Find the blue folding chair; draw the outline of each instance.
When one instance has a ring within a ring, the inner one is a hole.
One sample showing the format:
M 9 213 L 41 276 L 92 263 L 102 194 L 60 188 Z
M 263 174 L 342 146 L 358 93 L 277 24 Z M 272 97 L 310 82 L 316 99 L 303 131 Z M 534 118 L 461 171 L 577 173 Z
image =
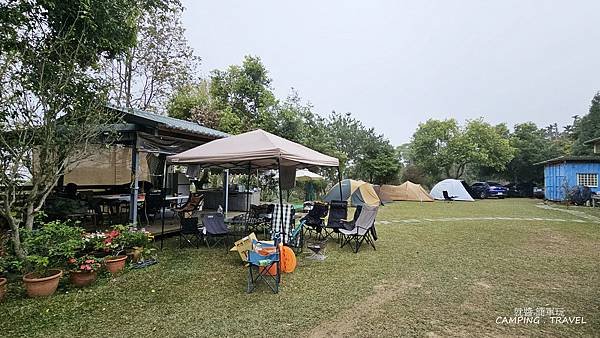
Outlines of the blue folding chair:
M 248 251 L 248 278 L 247 293 L 253 292 L 259 281 L 264 281 L 267 286 L 275 293 L 278 293 L 280 280 L 280 253 L 277 245 L 253 240 L 253 250 Z M 259 254 L 260 248 L 275 248 L 274 253 L 263 255 Z M 275 276 L 269 272 L 274 265 L 276 270 Z M 274 243 L 278 243 L 277 239 Z

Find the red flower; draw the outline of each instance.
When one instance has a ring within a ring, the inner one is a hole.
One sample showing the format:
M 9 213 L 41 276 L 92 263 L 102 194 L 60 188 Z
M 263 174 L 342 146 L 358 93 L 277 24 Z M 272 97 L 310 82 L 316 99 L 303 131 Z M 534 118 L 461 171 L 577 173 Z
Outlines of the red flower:
M 93 269 L 92 268 L 90 265 L 85 265 L 85 270 L 89 271 Z
M 85 265 L 81 265 L 79 269 L 81 270 L 85 270 Z
M 95 261 L 91 259 L 89 259 L 84 261 L 86 262 L 84 263 L 89 264 L 96 262 Z
M 112 230 L 109 234 L 109 236 L 113 238 L 118 236 L 120 235 L 119 231 L 115 230 Z
M 68 262 L 69 264 L 73 264 L 77 262 L 76 259 L 72 258 L 69 258 Z

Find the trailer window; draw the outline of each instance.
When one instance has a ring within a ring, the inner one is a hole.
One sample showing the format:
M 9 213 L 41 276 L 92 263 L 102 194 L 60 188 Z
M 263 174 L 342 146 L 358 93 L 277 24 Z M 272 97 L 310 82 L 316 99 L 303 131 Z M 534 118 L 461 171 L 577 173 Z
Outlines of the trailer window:
M 577 185 L 585 186 L 590 187 L 598 187 L 598 174 L 594 173 L 577 173 Z

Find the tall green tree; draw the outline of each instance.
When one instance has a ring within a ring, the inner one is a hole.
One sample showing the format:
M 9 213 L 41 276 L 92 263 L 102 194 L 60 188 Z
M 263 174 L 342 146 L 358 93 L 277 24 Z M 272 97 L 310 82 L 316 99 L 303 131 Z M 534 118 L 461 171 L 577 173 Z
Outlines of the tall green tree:
M 526 122 L 514 126 L 514 130 L 510 136 L 510 144 L 515 150 L 515 156 L 508 164 L 502 176 L 508 180 L 517 183 L 528 183 L 535 182 L 539 183 L 543 181 L 543 167 L 535 164 L 542 161 L 559 156 L 564 155 L 558 146 L 546 137 L 546 133 L 544 129 L 540 129 L 532 122 Z
M 579 119 L 576 119 L 573 129 L 574 142 L 572 148 L 572 153 L 575 155 L 586 155 L 593 154 L 593 149 L 589 145 L 585 145 L 584 142 L 594 138 L 600 137 L 600 92 L 597 92 L 593 98 L 589 109 L 589 113 Z
M 36 1 L 9 1 L 0 2 L 0 125 L 2 129 L 0 136 L 0 174 L 1 198 L 0 216 L 10 225 L 13 247 L 18 257 L 24 259 L 27 254 L 21 244 L 22 229 L 31 230 L 36 216 L 59 178 L 67 172 L 80 160 L 88 155 L 88 145 L 106 131 L 106 124 L 114 122 L 114 116 L 105 111 L 106 86 L 96 70 L 103 57 L 113 58 L 121 55 L 136 42 L 136 24 L 139 15 L 147 6 L 136 0 Z
M 461 178 L 469 167 L 474 168 L 490 168 L 498 171 L 503 170 L 514 155 L 514 150 L 504 136 L 504 128 L 492 126 L 480 119 L 468 121 L 465 126 L 461 128 L 454 119 L 443 120 L 443 121 L 431 119 L 421 124 L 413 135 L 410 150 L 410 155 L 413 162 L 420 167 L 430 176 L 435 179 L 444 177 Z
M 191 83 L 181 86 L 173 93 L 168 102 L 167 107 L 167 112 L 169 116 L 180 119 L 197 122 L 210 128 L 219 128 L 221 115 L 216 106 L 216 102 L 210 92 L 210 83 L 206 80 L 202 80 L 197 83 Z
M 419 124 L 418 128 L 413 135 L 410 144 L 410 157 L 411 161 L 421 168 L 428 175 L 436 179 L 445 175 L 450 178 L 450 171 L 455 163 L 454 154 L 457 152 L 455 147 L 456 141 L 462 135 L 456 120 L 453 119 L 441 120 L 430 119 L 424 123 Z
M 215 108 L 221 112 L 221 127 L 223 131 L 235 133 L 250 130 L 260 124 L 271 115 L 271 109 L 278 103 L 271 89 L 271 81 L 267 70 L 258 57 L 246 56 L 241 66 L 233 65 L 226 70 L 212 70 L 210 78 L 210 92 L 215 101 Z

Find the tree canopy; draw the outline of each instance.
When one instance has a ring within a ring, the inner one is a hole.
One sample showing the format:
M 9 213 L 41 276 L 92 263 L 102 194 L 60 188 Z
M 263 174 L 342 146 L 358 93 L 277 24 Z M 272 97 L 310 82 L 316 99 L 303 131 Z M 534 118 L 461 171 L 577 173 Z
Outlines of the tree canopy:
M 572 151 L 573 155 L 587 155 L 593 153 L 593 148 L 583 143 L 589 140 L 600 137 L 600 92 L 597 92 L 591 102 L 589 113 L 581 118 L 576 120 L 573 131 L 574 141 Z
M 424 123 L 420 124 L 411 141 L 410 152 L 411 160 L 429 175 L 437 179 L 445 177 L 460 178 L 465 174 L 465 170 L 469 167 L 491 168 L 502 171 L 514 155 L 514 150 L 503 135 L 504 127 L 494 127 L 480 119 L 468 121 L 464 127 L 460 127 L 455 119 L 439 120 L 431 119 Z
M 3 131 L 0 135 L 0 183 L 3 187 L 0 214 L 10 226 L 13 246 L 18 257 L 23 259 L 26 253 L 21 246 L 20 234 L 23 227 L 28 230 L 32 229 L 35 216 L 40 210 L 61 175 L 67 172 L 73 164 L 88 155 L 88 144 L 105 130 L 104 126 L 115 121 L 114 115 L 106 113 L 106 84 L 97 72 L 97 67 L 104 58 L 117 58 L 136 42 L 136 24 L 139 14 L 148 7 L 136 0 L 92 1 L 14 1 L 0 2 L 0 78 L 2 85 L 0 92 L 0 123 Z M 31 187 L 27 190 L 22 188 L 26 183 Z

